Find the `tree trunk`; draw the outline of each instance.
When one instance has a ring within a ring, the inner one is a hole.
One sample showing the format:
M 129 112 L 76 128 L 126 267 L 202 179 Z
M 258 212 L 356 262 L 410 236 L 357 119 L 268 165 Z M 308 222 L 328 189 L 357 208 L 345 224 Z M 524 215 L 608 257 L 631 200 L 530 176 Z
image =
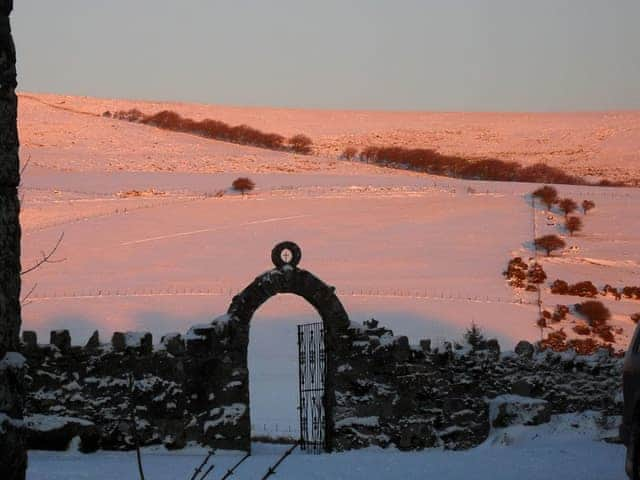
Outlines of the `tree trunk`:
M 0 478 L 4 480 L 24 480 L 27 462 L 24 434 L 21 423 L 24 397 L 23 384 L 24 368 L 22 363 L 23 359 L 18 353 L 21 318 L 20 305 L 21 272 L 20 257 L 20 237 L 18 188 L 20 173 L 18 151 L 16 79 L 16 62 L 15 49 L 10 28 L 9 15 L 13 7 L 13 0 L 0 0 Z

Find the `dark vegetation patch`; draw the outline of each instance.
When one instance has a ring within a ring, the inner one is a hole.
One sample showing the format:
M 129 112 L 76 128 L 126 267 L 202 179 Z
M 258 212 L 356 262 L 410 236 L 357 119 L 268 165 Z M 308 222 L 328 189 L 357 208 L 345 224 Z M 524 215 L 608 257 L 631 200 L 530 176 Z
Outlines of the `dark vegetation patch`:
M 312 139 L 302 134 L 295 135 L 288 139 L 276 133 L 270 133 L 245 125 L 232 126 L 224 122 L 211 119 L 206 119 L 198 121 L 183 117 L 174 111 L 166 110 L 151 115 L 147 115 L 136 109 L 126 111 L 104 112 L 102 116 L 153 126 L 167 130 L 192 134 L 207 138 L 233 143 L 281 151 L 289 151 L 302 154 L 310 154 L 312 150 Z

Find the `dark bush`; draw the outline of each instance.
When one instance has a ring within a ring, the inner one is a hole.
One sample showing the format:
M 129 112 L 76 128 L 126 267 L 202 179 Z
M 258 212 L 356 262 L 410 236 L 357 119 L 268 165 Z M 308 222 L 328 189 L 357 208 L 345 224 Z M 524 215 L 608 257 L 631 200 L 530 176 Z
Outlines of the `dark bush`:
M 521 257 L 515 257 L 508 262 L 507 270 L 503 272 L 503 275 L 509 280 L 509 284 L 513 287 L 518 288 L 524 288 L 525 284 L 523 283 L 527 276 L 528 265 L 523 261 Z
M 304 154 L 310 154 L 311 152 L 312 140 L 305 135 L 301 134 L 297 134 L 292 137 L 287 141 L 290 147 L 294 152 Z
M 213 139 L 277 150 L 285 150 L 285 137 L 275 133 L 267 133 L 246 125 L 232 126 L 218 120 L 206 119 L 198 121 L 182 117 L 174 111 L 166 110 L 150 115 L 145 115 L 137 109 L 126 111 L 120 111 L 113 114 L 113 118 L 141 123 L 172 131 L 189 133 Z
M 552 317 L 553 322 L 559 322 L 565 319 L 566 319 L 566 317 L 569 312 L 569 307 L 565 305 L 558 304 L 556 307 Z
M 341 158 L 348 160 L 352 160 L 353 159 L 357 156 L 358 152 L 356 148 L 352 147 L 348 147 L 343 150 L 343 151 L 341 155 Z
M 575 216 L 568 216 L 565 221 L 565 225 L 571 236 L 576 232 L 581 231 L 583 225 L 582 221 L 579 217 Z
M 615 341 L 615 338 L 612 331 L 612 326 L 604 324 L 599 324 L 595 325 L 592 329 L 594 335 L 599 336 L 603 341 L 611 343 Z
M 547 276 L 543 269 L 541 265 L 535 262 L 531 267 L 528 272 L 528 281 L 533 284 L 542 284 L 546 280 Z
M 534 244 L 536 248 L 546 251 L 546 255 L 549 257 L 552 251 L 561 249 L 565 247 L 565 242 L 559 237 L 555 235 L 545 235 L 545 236 L 534 239 Z
M 244 197 L 245 192 L 253 190 L 255 187 L 255 183 L 250 179 L 246 177 L 240 177 L 233 181 L 232 186 L 233 189 L 241 192 Z
M 580 335 L 588 335 L 592 332 L 591 331 L 590 327 L 582 323 L 578 324 L 573 327 L 573 331 Z
M 575 305 L 575 311 L 584 317 L 588 320 L 590 326 L 594 327 L 605 324 L 611 317 L 610 311 L 599 301 L 589 300 Z
M 634 323 L 638 324 L 636 323 L 640 322 L 640 312 L 636 313 L 633 314 L 629 316 Z
M 606 284 L 603 288 L 602 292 L 605 296 L 609 294 L 613 295 L 618 301 L 621 297 L 621 293 L 618 290 L 618 289 L 608 284 Z
M 622 289 L 622 293 L 625 297 L 630 298 L 640 299 L 640 287 L 632 286 L 626 286 Z
M 569 290 L 569 286 L 567 282 L 559 279 L 556 279 L 551 285 L 551 293 L 555 294 L 564 295 L 568 294 Z
M 598 289 L 596 287 L 592 282 L 588 281 L 584 281 L 576 283 L 570 286 L 568 294 L 583 297 L 596 297 L 598 293 Z
M 590 200 L 584 200 L 582 203 L 582 208 L 585 215 L 591 210 L 594 208 L 595 208 L 595 202 L 594 202 Z
M 539 188 L 532 193 L 532 196 L 539 199 L 541 202 L 547 206 L 547 209 L 551 209 L 551 206 L 557 202 L 558 198 L 558 193 L 556 189 L 551 186 L 546 185 Z
M 563 199 L 558 201 L 558 205 L 560 209 L 564 214 L 565 218 L 571 213 L 575 211 L 578 207 L 577 203 L 573 200 L 569 198 L 565 198 Z
M 442 154 L 432 149 L 418 148 L 367 146 L 360 154 L 361 160 L 384 165 L 398 166 L 437 175 L 443 175 L 470 179 L 504 181 L 516 181 L 542 183 L 585 184 L 582 179 L 566 174 L 559 169 L 542 164 L 537 164 L 525 167 L 513 162 L 490 158 L 484 159 L 473 159 L 452 155 Z

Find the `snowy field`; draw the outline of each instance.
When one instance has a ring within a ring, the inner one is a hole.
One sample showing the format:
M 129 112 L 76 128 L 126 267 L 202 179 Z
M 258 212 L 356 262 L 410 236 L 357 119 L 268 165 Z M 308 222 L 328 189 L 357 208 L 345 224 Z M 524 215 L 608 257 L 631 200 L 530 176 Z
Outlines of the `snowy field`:
M 599 287 L 637 285 L 640 277 L 640 190 L 562 186 L 559 195 L 596 201 L 596 208 L 585 217 L 585 230 L 571 239 L 559 227 L 559 214 L 552 222 L 539 207 L 534 214 L 526 197 L 536 186 L 528 184 L 463 181 L 337 160 L 334 156 L 301 156 L 240 146 L 52 108 L 30 98 L 21 98 L 20 125 L 23 161 L 32 157 L 22 183 L 23 265 L 29 267 L 65 233 L 54 262 L 24 276 L 24 293 L 35 287 L 23 311 L 23 328 L 37 331 L 41 343 L 47 343 L 51 329 L 68 328 L 74 344 L 83 344 L 96 328 L 105 343 L 114 331 L 149 330 L 157 343 L 163 333 L 180 332 L 225 312 L 233 296 L 271 266 L 270 249 L 281 240 L 294 240 L 303 250 L 301 265 L 335 287 L 352 320 L 362 322 L 373 317 L 416 344 L 421 339 L 459 339 L 473 321 L 508 350 L 520 339 L 538 340 L 536 295 L 509 288 L 501 273 L 514 255 L 529 259 L 535 223 L 536 233 L 560 233 L 570 246 L 562 255 L 541 261 L 551 281 L 558 277 L 568 281 L 591 280 Z M 317 313 L 299 297 L 278 296 L 265 304 L 253 318 L 249 356 L 253 422 L 256 435 L 297 434 L 297 376 L 296 324 L 319 321 Z M 628 315 L 640 311 L 640 301 L 605 299 L 618 329 L 618 347 L 624 349 L 634 326 Z M 212 196 L 242 174 L 254 179 L 258 188 L 246 198 L 227 192 L 221 199 Z M 97 112 L 106 104 L 93 99 L 42 97 L 62 107 Z M 366 115 L 357 133 L 382 131 L 378 144 L 394 138 L 392 126 Z M 310 121 L 303 126 L 327 147 L 339 137 Z M 542 295 L 543 306 L 552 309 L 557 303 L 576 304 L 580 298 L 551 295 L 547 288 Z M 575 138 L 583 138 L 600 120 L 577 121 Z M 629 127 L 615 151 L 625 150 L 635 129 Z M 295 125 L 293 115 L 281 132 Z
M 554 478 L 565 480 L 611 480 L 624 479 L 624 447 L 599 440 L 603 433 L 595 424 L 595 417 L 587 413 L 579 416 L 571 415 L 553 417 L 551 423 L 536 427 L 512 427 L 494 431 L 484 444 L 472 450 L 458 452 L 438 450 L 410 453 L 403 453 L 392 450 L 370 449 L 345 453 L 315 456 L 294 452 L 276 471 L 273 479 L 340 479 L 357 480 L 390 479 L 421 480 L 431 478 L 441 480 L 471 480 L 475 479 L 512 480 L 516 479 L 543 480 Z M 29 455 L 29 468 L 27 476 L 28 480 L 43 480 L 137 478 L 137 466 L 134 452 L 99 452 L 92 454 L 83 454 L 76 451 L 62 452 L 31 451 Z M 143 461 L 146 477 L 151 480 L 165 480 L 188 479 L 207 453 L 204 449 L 193 447 L 176 452 L 168 452 L 162 448 L 147 448 L 143 450 Z M 243 463 L 232 477 L 240 480 L 261 478 L 288 447 L 284 445 L 253 444 L 252 456 Z M 213 458 L 214 470 L 209 478 L 218 479 L 242 457 L 243 453 L 219 452 Z

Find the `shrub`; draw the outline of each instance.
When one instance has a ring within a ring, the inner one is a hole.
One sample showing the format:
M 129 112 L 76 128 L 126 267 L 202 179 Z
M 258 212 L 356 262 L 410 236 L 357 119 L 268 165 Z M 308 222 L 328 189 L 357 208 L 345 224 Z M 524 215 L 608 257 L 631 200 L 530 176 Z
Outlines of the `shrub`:
M 547 327 L 547 320 L 545 317 L 541 317 L 536 321 L 536 325 L 540 328 L 543 329 Z
M 288 139 L 288 143 L 290 147 L 294 152 L 303 154 L 307 154 L 311 153 L 312 140 L 304 134 L 298 134 Z
M 507 270 L 503 272 L 503 275 L 509 280 L 509 284 L 513 287 L 520 288 L 524 288 L 524 281 L 527 275 L 528 265 L 523 261 L 521 257 L 515 257 L 508 262 Z
M 575 216 L 568 216 L 565 221 L 565 225 L 571 236 L 576 232 L 582 230 L 583 225 L 582 221 L 579 217 Z
M 556 279 L 551 285 L 551 293 L 555 294 L 564 295 L 568 294 L 569 292 L 569 286 L 567 282 L 559 279 Z
M 596 297 L 598 293 L 598 289 L 596 287 L 592 282 L 588 281 L 584 281 L 576 283 L 570 286 L 568 294 L 583 297 Z
M 574 326 L 573 329 L 574 332 L 580 335 L 588 335 L 592 332 L 591 331 L 590 327 L 583 323 L 579 323 Z
M 277 150 L 284 150 L 285 137 L 275 133 L 264 132 L 246 125 L 231 126 L 218 120 L 206 119 L 198 121 L 182 117 L 174 111 L 166 110 L 150 115 L 145 115 L 137 109 L 126 111 L 120 111 L 113 114 L 113 118 L 141 123 L 172 131 L 189 133 L 213 139 Z
M 539 199 L 541 202 L 547 206 L 547 209 L 551 209 L 552 205 L 557 202 L 558 198 L 558 193 L 556 189 L 551 186 L 546 185 L 539 188 L 532 193 L 532 196 Z
M 112 118 L 122 120 L 133 122 L 139 122 L 144 118 L 144 114 L 140 111 L 134 108 L 127 111 L 120 111 L 113 113 Z
M 611 317 L 610 311 L 599 301 L 592 301 L 586 301 L 579 304 L 575 305 L 575 310 L 587 319 L 590 326 L 594 327 L 605 324 Z
M 595 208 L 595 202 L 594 202 L 590 200 L 584 200 L 582 203 L 582 208 L 585 215 L 591 210 L 594 208 Z
M 534 239 L 534 244 L 536 248 L 546 251 L 546 255 L 549 257 L 552 251 L 557 250 L 564 248 L 566 244 L 562 239 L 555 235 L 545 235 L 545 236 Z
M 556 168 L 543 164 L 539 164 L 523 167 L 517 163 L 492 158 L 474 159 L 440 153 L 432 149 L 416 148 L 368 146 L 361 151 L 360 159 L 364 161 L 386 165 L 395 165 L 437 175 L 443 175 L 464 178 L 503 181 L 515 181 L 543 183 L 585 184 L 582 179 L 568 175 Z
M 106 118 L 110 118 L 112 117 L 112 113 L 111 112 L 107 110 L 108 111 L 103 112 L 102 116 Z
M 615 338 L 612 331 L 612 327 L 610 325 L 602 324 L 596 324 L 592 330 L 594 335 L 599 336 L 603 341 L 611 343 L 615 342 Z
M 609 294 L 613 295 L 616 299 L 619 299 L 621 295 L 617 288 L 614 287 L 608 284 L 606 284 L 603 288 L 602 292 L 605 296 Z
M 554 351 L 565 351 L 567 348 L 565 341 L 567 337 L 566 333 L 561 329 L 560 330 L 549 333 L 547 337 L 540 342 L 540 345 L 543 350 L 548 348 Z
M 573 200 L 569 198 L 565 198 L 561 200 L 559 200 L 558 205 L 560 209 L 560 210 L 564 212 L 565 218 L 571 213 L 575 211 L 578 207 L 577 203 Z
M 640 312 L 636 313 L 633 314 L 629 316 L 634 323 L 638 324 L 636 323 L 640 322 Z
M 555 322 L 559 322 L 565 319 L 566 319 L 566 317 L 569 312 L 569 308 L 565 305 L 557 304 L 554 312 L 552 316 L 552 320 Z
M 626 286 L 622 289 L 622 293 L 625 297 L 630 298 L 640 299 L 640 287 L 632 286 Z
M 546 280 L 547 276 L 543 269 L 541 265 L 537 263 L 534 263 L 529 270 L 528 275 L 528 281 L 533 284 L 542 284 Z
M 241 192 L 244 197 L 245 192 L 253 190 L 255 187 L 255 183 L 250 179 L 246 177 L 240 177 L 233 181 L 232 186 L 233 189 Z
M 348 147 L 343 150 L 343 151 L 341 155 L 341 158 L 348 160 L 352 160 L 353 159 L 357 156 L 358 152 L 357 148 L 352 147 Z
M 583 339 L 572 339 L 567 343 L 567 347 L 573 349 L 577 354 L 582 355 L 590 355 L 594 353 L 603 346 L 599 345 L 593 338 L 590 337 Z

